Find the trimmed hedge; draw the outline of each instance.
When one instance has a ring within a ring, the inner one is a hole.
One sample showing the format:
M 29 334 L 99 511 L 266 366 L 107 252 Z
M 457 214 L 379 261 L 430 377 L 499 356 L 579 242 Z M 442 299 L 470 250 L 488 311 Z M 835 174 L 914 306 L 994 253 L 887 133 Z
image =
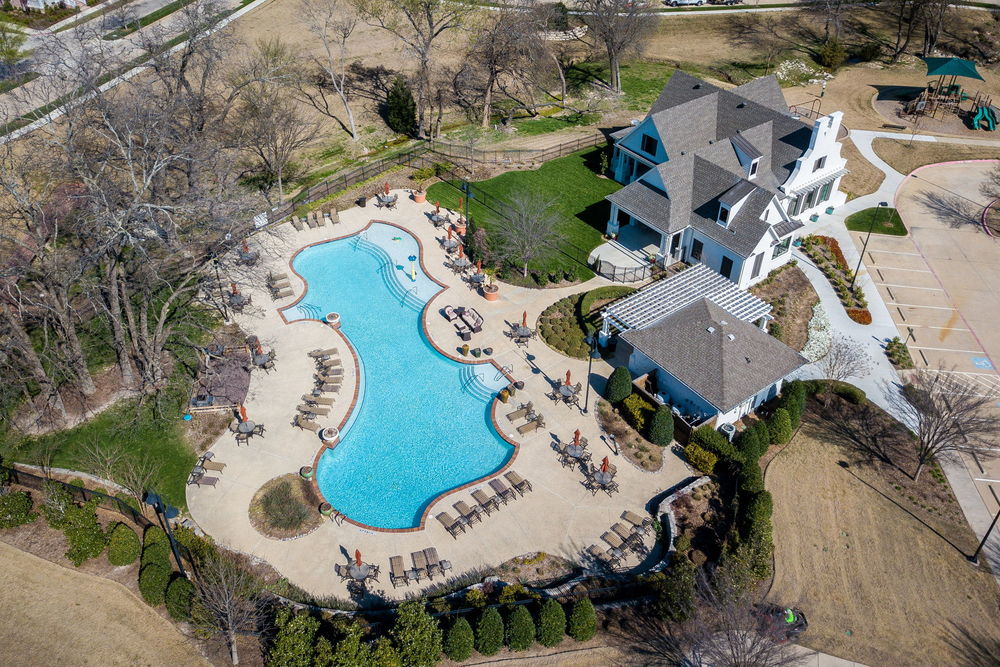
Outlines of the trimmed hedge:
M 185 577 L 181 576 L 176 576 L 170 582 L 167 587 L 165 595 L 165 602 L 167 610 L 173 620 L 184 621 L 191 619 L 191 612 L 192 600 L 195 592 L 195 588 L 192 582 Z
M 767 423 L 767 427 L 770 434 L 770 442 L 774 444 L 785 444 L 791 439 L 792 433 L 792 426 L 789 414 L 784 408 L 778 408 L 770 418 Z
M 614 369 L 614 370 L 609 378 L 606 391 L 606 399 L 613 404 L 617 404 L 625 400 L 633 391 L 631 374 L 627 368 L 622 365 Z
M 534 642 L 536 630 L 534 620 L 530 612 L 525 605 L 519 605 L 512 610 L 508 616 L 506 627 L 506 642 L 509 649 L 514 652 L 524 651 L 531 647 Z
M 748 497 L 764 490 L 764 485 L 762 472 L 760 466 L 755 460 L 751 462 L 745 462 L 741 467 L 737 477 L 737 482 L 738 488 L 742 497 Z
M 767 449 L 770 443 L 770 436 L 763 440 L 759 436 L 759 429 L 748 427 L 737 436 L 736 441 L 736 447 L 742 460 L 747 461 L 757 461 Z
M 799 427 L 801 423 L 801 418 L 805 408 L 806 389 L 804 383 L 798 379 L 785 385 L 779 403 L 780 407 L 784 408 L 788 413 L 790 418 L 793 431 Z
M 697 444 L 704 449 L 715 454 L 720 458 L 739 460 L 739 455 L 736 449 L 728 439 L 709 425 L 704 425 L 693 431 L 691 437 L 691 441 Z
M 494 607 L 488 607 L 482 614 L 476 626 L 475 649 L 484 656 L 494 656 L 504 645 L 504 623 L 498 610 Z
M 160 543 L 169 544 L 169 540 L 163 529 L 155 525 L 151 525 L 146 528 L 143 535 L 143 544 L 144 548 L 149 545 L 155 543 Z
M 37 518 L 38 514 L 32 511 L 33 506 L 30 494 L 23 491 L 17 491 L 0 495 L 0 529 L 7 529 L 32 522 Z
M 649 431 L 649 437 L 650 441 L 659 446 L 666 446 L 670 445 L 673 439 L 674 427 L 673 416 L 671 408 L 665 405 L 660 405 L 656 409 L 650 424 Z
M 705 474 L 712 474 L 713 471 L 718 461 L 718 457 L 715 454 L 704 449 L 694 442 L 690 442 L 684 449 L 685 456 L 688 462 L 694 467 Z
M 449 629 L 446 635 L 443 649 L 448 658 L 456 662 L 463 662 L 471 657 L 475 644 L 475 637 L 471 626 L 465 617 L 459 617 Z
M 582 642 L 593 638 L 596 633 L 597 627 L 597 623 L 596 612 L 591 601 L 588 597 L 584 597 L 574 603 L 571 612 L 568 623 L 568 633 L 574 640 Z
M 844 382 L 839 382 L 834 387 L 834 393 L 851 403 L 857 405 L 863 404 L 866 400 L 866 393 L 861 389 L 851 384 Z
M 108 559 L 111 564 L 117 566 L 126 566 L 136 561 L 140 555 L 141 546 L 138 536 L 132 528 L 123 523 L 118 523 L 111 529 L 108 545 Z
M 694 608 L 696 577 L 696 568 L 686 555 L 678 553 L 673 558 L 670 567 L 655 580 L 653 587 L 657 595 L 656 610 L 659 617 L 676 622 L 683 622 L 689 618 Z
M 637 393 L 633 393 L 626 397 L 621 403 L 622 409 L 622 413 L 627 422 L 633 426 L 639 433 L 644 433 L 646 429 L 646 425 L 650 417 L 654 412 L 654 408 L 652 404 L 647 401 Z
M 108 542 L 108 536 L 97 520 L 96 511 L 98 501 L 94 499 L 80 506 L 71 506 L 66 509 L 62 521 L 62 529 L 69 542 L 69 548 L 64 555 L 77 567 L 87 560 L 100 556 Z
M 562 605 L 556 599 L 549 599 L 542 605 L 539 615 L 537 636 L 539 643 L 546 647 L 553 647 L 561 643 L 565 635 L 567 619 Z
M 159 563 L 151 563 L 144 566 L 140 572 L 138 584 L 140 592 L 144 600 L 151 606 L 158 606 L 164 602 L 165 593 L 168 585 L 171 574 L 170 569 Z
M 599 300 L 621 298 L 635 292 L 636 288 L 624 286 L 605 286 L 590 291 L 584 294 L 579 303 L 580 314 L 583 319 L 587 318 L 593 308 L 594 303 Z
M 141 553 L 140 565 L 145 566 L 152 563 L 158 563 L 170 568 L 171 549 L 169 545 L 155 542 L 146 546 Z

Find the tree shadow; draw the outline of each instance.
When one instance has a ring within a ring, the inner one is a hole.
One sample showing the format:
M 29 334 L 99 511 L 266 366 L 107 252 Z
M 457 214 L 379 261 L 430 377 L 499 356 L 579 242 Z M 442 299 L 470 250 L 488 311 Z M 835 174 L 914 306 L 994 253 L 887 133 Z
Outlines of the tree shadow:
M 949 621 L 946 627 L 946 635 L 945 642 L 954 650 L 953 657 L 955 667 L 980 667 L 986 665 L 996 665 L 1000 659 L 1000 635 L 985 636 L 978 634 L 958 625 L 953 621 Z
M 906 434 L 900 426 L 889 422 L 881 411 L 867 402 L 857 406 L 835 400 L 831 405 L 816 412 L 825 432 L 834 436 L 836 442 L 859 456 L 856 462 L 872 463 L 876 461 L 897 467 L 900 459 L 908 454 Z
M 918 196 L 918 201 L 925 209 L 939 220 L 953 229 L 969 226 L 980 227 L 980 216 L 983 206 L 978 203 L 957 195 L 944 195 L 936 193 L 923 193 Z

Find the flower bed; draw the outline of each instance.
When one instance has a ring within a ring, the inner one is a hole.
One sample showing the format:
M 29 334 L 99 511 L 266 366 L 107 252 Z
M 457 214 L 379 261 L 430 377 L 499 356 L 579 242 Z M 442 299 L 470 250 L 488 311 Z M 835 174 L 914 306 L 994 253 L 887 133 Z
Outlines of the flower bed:
M 897 336 L 891 340 L 886 344 L 885 351 L 887 356 L 893 365 L 898 369 L 910 369 L 914 367 L 912 359 L 908 349 L 904 342 Z
M 831 237 L 816 235 L 811 235 L 802 239 L 802 249 L 825 275 L 833 287 L 848 315 L 852 320 L 861 324 L 870 324 L 872 320 L 871 314 L 867 309 L 867 301 L 860 287 L 851 287 L 850 283 L 854 275 L 837 240 Z

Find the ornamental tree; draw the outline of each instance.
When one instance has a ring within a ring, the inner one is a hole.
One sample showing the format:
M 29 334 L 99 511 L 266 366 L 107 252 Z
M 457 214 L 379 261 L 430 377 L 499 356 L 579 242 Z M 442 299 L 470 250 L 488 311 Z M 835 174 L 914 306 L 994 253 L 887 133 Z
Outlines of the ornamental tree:
M 597 624 L 596 612 L 591 601 L 588 597 L 584 597 L 575 602 L 571 611 L 568 624 L 568 634 L 574 639 L 581 642 L 590 640 L 596 634 Z
M 566 615 L 561 604 L 556 599 L 549 599 L 542 606 L 539 616 L 537 637 L 542 646 L 553 647 L 561 643 L 565 635 L 566 629 Z
M 632 394 L 632 379 L 629 370 L 624 366 L 620 366 L 614 369 L 614 370 L 609 378 L 606 391 L 606 399 L 613 404 L 619 403 Z
M 504 627 L 502 618 L 495 607 L 488 607 L 482 614 L 476 626 L 476 637 L 475 648 L 481 654 L 487 656 L 495 655 L 503 646 L 504 638 Z
M 465 617 L 459 617 L 449 629 L 446 635 L 444 643 L 444 652 L 452 661 L 459 662 L 463 662 L 471 657 L 475 643 L 475 637 L 471 626 Z
M 397 618 L 392 630 L 392 635 L 396 644 L 402 664 L 414 667 L 429 667 L 437 664 L 442 650 L 442 632 L 437 622 L 425 611 L 423 603 L 418 601 L 409 601 L 399 605 Z
M 516 652 L 527 650 L 533 644 L 536 631 L 534 621 L 530 612 L 525 605 L 519 605 L 512 610 L 508 616 L 506 628 L 506 642 L 510 650 Z

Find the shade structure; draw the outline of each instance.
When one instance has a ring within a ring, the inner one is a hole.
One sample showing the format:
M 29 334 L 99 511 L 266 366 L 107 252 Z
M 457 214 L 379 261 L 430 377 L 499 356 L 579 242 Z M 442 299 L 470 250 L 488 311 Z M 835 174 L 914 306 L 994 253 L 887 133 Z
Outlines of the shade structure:
M 362 560 L 360 552 L 357 548 L 354 555 L 355 557 L 355 564 L 359 567 L 363 566 L 362 565 Z
M 958 76 L 980 80 L 984 80 L 982 76 L 978 73 L 976 63 L 970 60 L 953 57 L 925 57 L 922 58 L 927 66 L 926 76 Z
M 578 428 L 574 433 L 574 439 L 573 443 L 578 446 L 580 443 L 581 432 Z
M 240 415 L 241 421 L 247 421 L 247 413 L 246 409 L 244 405 L 240 405 L 239 411 Z
M 567 386 L 571 384 L 571 374 L 570 370 L 567 370 L 565 378 L 565 383 Z
M 601 472 L 608 472 L 609 466 L 609 460 L 607 456 L 605 456 L 602 461 L 601 468 Z
M 522 326 L 526 328 L 527 326 L 527 312 L 523 310 L 522 319 Z

